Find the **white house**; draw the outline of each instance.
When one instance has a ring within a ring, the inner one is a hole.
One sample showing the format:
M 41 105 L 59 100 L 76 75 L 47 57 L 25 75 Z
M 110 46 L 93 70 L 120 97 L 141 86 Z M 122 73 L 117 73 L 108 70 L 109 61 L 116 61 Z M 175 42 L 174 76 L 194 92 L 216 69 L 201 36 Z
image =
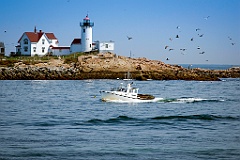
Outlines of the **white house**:
M 68 51 L 64 51 L 64 55 L 66 52 L 70 53 L 70 47 L 68 47 L 68 49 L 65 47 L 62 48 L 58 46 L 58 40 L 55 36 L 54 33 L 48 33 L 42 32 L 42 30 L 37 31 L 36 26 L 34 29 L 34 32 L 24 32 L 22 36 L 20 38 L 18 42 L 19 44 L 20 45 L 16 46 L 16 51 L 17 55 L 36 56 L 34 55 L 42 56 L 46 55 L 48 53 L 54 53 L 55 55 L 62 54 L 62 49 L 64 50 L 68 50 Z

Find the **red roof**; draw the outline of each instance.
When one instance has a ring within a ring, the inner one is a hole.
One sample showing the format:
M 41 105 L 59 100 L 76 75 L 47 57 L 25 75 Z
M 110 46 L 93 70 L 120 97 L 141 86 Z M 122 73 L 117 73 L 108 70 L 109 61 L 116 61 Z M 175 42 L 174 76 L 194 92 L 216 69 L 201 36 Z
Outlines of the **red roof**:
M 81 44 L 81 39 L 80 38 L 76 38 L 72 41 L 71 45 L 74 44 Z
M 45 33 L 49 40 L 50 39 L 57 39 L 53 33 Z
M 32 42 L 38 42 L 40 38 L 41 38 L 44 33 L 45 32 L 35 32 L 37 33 L 33 32 L 25 32 L 25 33 L 29 39 L 31 43 Z M 45 35 L 46 35 L 48 39 L 57 39 L 53 33 L 45 33 Z M 22 38 L 24 34 L 23 34 L 19 40 L 18 43 L 20 43 L 20 41 Z

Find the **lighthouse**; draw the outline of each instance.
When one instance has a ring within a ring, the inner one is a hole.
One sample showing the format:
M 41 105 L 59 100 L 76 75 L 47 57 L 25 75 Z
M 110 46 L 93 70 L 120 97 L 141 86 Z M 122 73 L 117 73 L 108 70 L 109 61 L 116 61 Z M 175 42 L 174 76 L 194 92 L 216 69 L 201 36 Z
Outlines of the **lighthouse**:
M 90 17 L 89 19 L 88 14 L 83 20 L 83 22 L 80 22 L 81 32 L 81 51 L 83 52 L 87 52 L 92 51 L 92 28 L 94 25 L 94 23 L 92 22 L 90 22 Z

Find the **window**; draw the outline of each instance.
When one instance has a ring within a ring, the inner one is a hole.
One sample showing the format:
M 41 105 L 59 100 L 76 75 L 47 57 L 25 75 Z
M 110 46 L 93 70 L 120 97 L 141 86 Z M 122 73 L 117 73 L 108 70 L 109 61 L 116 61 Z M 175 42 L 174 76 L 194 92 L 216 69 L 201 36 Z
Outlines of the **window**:
M 45 42 L 45 39 L 42 39 L 42 44 L 46 43 Z
M 24 44 L 28 44 L 28 39 L 24 39 Z
M 26 45 L 24 48 L 24 52 L 28 52 L 28 47 Z
M 91 49 L 91 45 L 90 43 L 90 47 Z
M 105 44 L 105 48 L 108 48 L 108 44 Z
M 33 47 L 33 52 L 36 52 L 36 47 Z
M 83 29 L 83 33 L 85 33 L 85 29 Z
M 42 47 L 42 53 L 44 53 L 45 49 L 45 47 Z

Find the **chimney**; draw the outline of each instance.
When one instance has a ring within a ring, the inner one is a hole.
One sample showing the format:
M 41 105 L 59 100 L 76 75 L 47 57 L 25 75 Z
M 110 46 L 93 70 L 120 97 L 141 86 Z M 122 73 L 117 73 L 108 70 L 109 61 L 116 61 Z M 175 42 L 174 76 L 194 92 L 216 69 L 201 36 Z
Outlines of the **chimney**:
M 35 25 L 34 29 L 34 33 L 37 33 L 37 30 Z
M 40 33 L 42 33 L 42 30 L 39 30 Z

